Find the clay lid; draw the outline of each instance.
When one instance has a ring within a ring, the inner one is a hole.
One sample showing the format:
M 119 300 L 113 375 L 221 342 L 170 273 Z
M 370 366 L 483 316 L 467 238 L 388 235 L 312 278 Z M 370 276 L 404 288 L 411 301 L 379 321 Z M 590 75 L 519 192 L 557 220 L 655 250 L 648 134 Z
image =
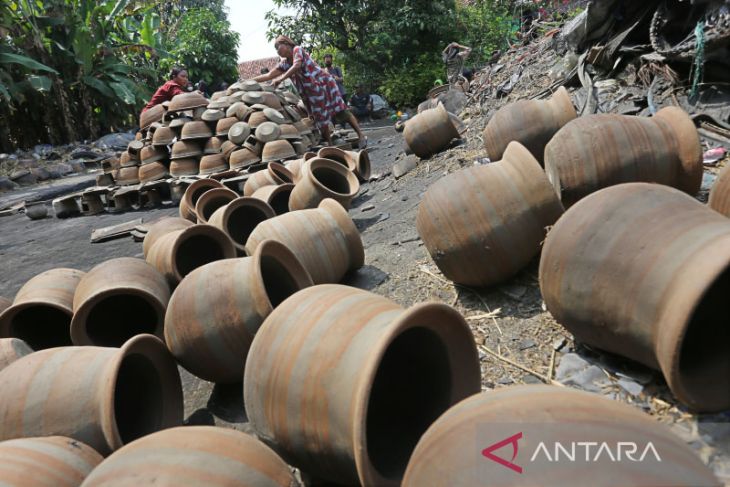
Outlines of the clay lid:
M 244 147 L 231 153 L 229 159 L 229 164 L 231 169 L 241 169 L 257 163 L 261 162 L 261 158 L 248 148 Z
M 269 108 L 268 106 L 261 103 L 257 103 L 250 106 L 251 109 L 259 111 L 263 111 L 265 109 Z
M 250 134 L 251 132 L 251 127 L 245 122 L 236 122 L 229 128 L 228 133 L 228 139 L 234 143 L 239 145 L 243 143 Z
M 173 129 L 181 129 L 187 122 L 191 122 L 192 120 L 191 118 L 187 117 L 180 117 L 175 119 L 170 122 L 169 127 Z
M 276 91 L 276 88 L 269 82 L 262 85 L 261 84 L 262 91 L 266 92 L 273 93 Z
M 295 121 L 293 125 L 297 128 L 297 129 L 301 135 L 308 135 L 312 133 L 311 129 L 305 124 L 303 120 Z
M 172 152 L 171 159 L 180 159 L 194 157 L 198 156 L 202 154 L 202 150 L 199 144 L 193 141 L 180 140 L 174 143 L 172 148 Z
M 208 108 L 217 109 L 227 109 L 234 101 L 228 96 L 223 96 L 212 102 L 208 106 Z
M 139 166 L 132 166 L 130 167 L 122 167 L 114 173 L 114 178 L 116 184 L 124 186 L 129 185 L 139 184 Z
M 229 96 L 234 103 L 236 102 L 240 102 L 242 98 L 242 96 L 246 93 L 242 91 L 237 91 L 233 93 L 229 95 Z
M 239 110 L 244 110 L 248 107 L 247 106 L 246 104 L 240 101 L 234 103 L 229 107 L 227 108 L 226 113 L 226 117 L 236 117 Z
M 283 107 L 285 111 L 292 121 L 296 122 L 301 120 L 301 116 L 296 109 L 290 106 L 287 105 Z
M 165 159 L 168 157 L 168 152 L 164 146 L 159 147 L 157 146 L 147 146 L 142 149 L 140 157 L 142 164 L 147 164 Z
M 226 91 L 217 91 L 211 94 L 210 100 L 211 102 L 215 101 L 224 96 L 226 96 Z
M 202 116 L 205 112 L 207 108 L 205 107 L 199 107 L 192 110 L 192 117 L 194 121 L 202 121 Z
M 262 155 L 262 161 L 266 163 L 267 162 L 280 161 L 296 157 L 297 155 L 291 144 L 286 140 L 273 140 L 275 141 L 268 142 L 264 145 Z
M 222 142 L 221 148 L 221 152 L 224 156 L 227 160 L 233 152 L 241 148 L 241 146 L 234 143 L 229 140 L 225 140 L 227 141 Z
M 227 94 L 230 95 L 241 90 L 242 90 L 242 85 L 241 81 L 237 81 L 231 85 L 230 86 L 227 90 Z
M 286 91 L 283 95 L 285 101 L 288 103 L 295 105 L 300 101 L 300 97 L 289 91 Z
M 155 131 L 152 140 L 152 146 L 164 146 L 169 145 L 173 143 L 176 136 L 175 132 L 169 127 L 161 127 Z
M 167 109 L 162 105 L 156 105 L 140 114 L 139 124 L 141 130 L 147 129 L 153 122 L 161 121 Z
M 299 132 L 293 124 L 285 124 L 287 123 L 279 125 L 280 130 L 280 134 L 279 138 L 290 140 L 301 140 L 301 136 Z
M 151 162 L 153 163 L 143 164 L 139 169 L 138 174 L 140 182 L 143 183 L 154 181 L 167 177 L 168 175 L 167 167 L 163 163 L 159 162 Z
M 263 123 L 268 122 L 268 119 L 262 111 L 258 111 L 250 114 L 248 119 L 248 123 L 251 128 L 256 128 Z
M 244 95 L 242 96 L 242 100 L 249 105 L 260 104 L 264 103 L 264 91 L 246 91 Z
M 199 174 L 204 175 L 212 174 L 218 172 L 228 169 L 228 165 L 223 154 L 214 154 L 208 155 L 202 157 L 200 161 L 199 170 Z
M 241 89 L 247 92 L 254 91 L 262 91 L 262 89 L 261 85 L 257 82 L 253 80 L 245 80 L 240 82 Z
M 131 154 L 128 152 L 122 152 L 120 156 L 119 163 L 119 167 L 126 167 L 133 166 L 137 165 L 138 161 L 137 159 L 133 158 Z
M 194 121 L 184 124 L 181 134 L 181 140 L 207 139 L 213 136 L 212 130 L 210 128 L 205 122 L 201 121 Z
M 185 158 L 181 159 L 177 159 L 170 162 L 170 174 L 175 177 L 190 175 L 194 175 L 198 174 L 199 168 L 199 163 L 197 158 Z
M 286 123 L 286 118 L 278 110 L 271 108 L 267 108 L 263 110 L 263 111 L 268 120 L 275 123 L 279 124 Z
M 278 139 L 280 135 L 281 131 L 277 123 L 267 121 L 258 126 L 255 131 L 255 135 L 257 140 L 264 143 L 272 141 Z
M 204 96 L 197 92 L 192 92 L 188 93 L 185 93 L 174 96 L 171 101 L 168 110 L 178 112 L 193 109 L 195 108 L 208 106 L 209 102 Z
M 228 117 L 222 119 L 217 122 L 216 127 L 216 136 L 227 137 L 229 130 L 234 124 L 239 122 L 237 117 Z
M 203 150 L 203 154 L 207 155 L 221 153 L 222 140 L 217 137 L 211 137 L 205 144 Z
M 202 115 L 202 120 L 208 122 L 216 122 L 221 119 L 224 118 L 225 114 L 222 109 L 214 109 L 208 108 Z

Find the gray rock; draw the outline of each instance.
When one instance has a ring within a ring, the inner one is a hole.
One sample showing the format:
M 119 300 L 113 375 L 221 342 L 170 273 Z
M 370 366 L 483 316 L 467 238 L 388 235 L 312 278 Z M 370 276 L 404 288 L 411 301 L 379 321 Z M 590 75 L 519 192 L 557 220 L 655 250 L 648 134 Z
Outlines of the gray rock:
M 371 204 L 368 204 L 361 207 L 361 212 L 366 212 L 374 209 L 375 207 L 375 206 Z
M 559 351 L 566 345 L 567 341 L 565 338 L 561 338 L 559 339 L 558 339 L 553 342 L 553 346 L 554 350 Z
M 84 172 L 86 168 L 85 164 L 83 161 L 79 160 L 71 160 L 70 159 L 69 164 L 72 168 L 73 172 L 76 173 Z
M 381 213 L 378 219 L 375 223 L 379 223 L 387 220 L 390 218 L 390 214 L 388 213 Z
M 18 188 L 18 184 L 17 184 L 9 179 L 9 178 L 3 176 L 1 177 L 0 178 L 0 191 L 11 191 Z
M 37 180 L 36 176 L 32 174 L 30 170 L 24 169 L 20 170 L 16 170 L 10 175 L 10 179 L 16 183 L 22 185 L 29 185 L 36 184 Z
M 534 340 L 530 339 L 525 339 L 521 341 L 520 342 L 518 346 L 521 351 L 536 347 L 538 345 L 537 344 Z
M 569 353 L 563 356 L 556 371 L 556 379 L 564 384 L 574 386 L 590 392 L 600 393 L 602 386 L 609 385 L 611 382 L 601 368 L 591 364 L 577 354 Z
M 44 181 L 50 179 L 51 179 L 51 175 L 49 171 L 46 169 L 42 167 L 37 167 L 39 168 L 35 168 L 31 169 L 31 174 L 32 174 L 36 177 L 38 181 Z
M 522 381 L 526 384 L 543 384 L 543 381 L 533 375 L 529 374 L 524 376 L 523 375 Z
M 406 174 L 416 168 L 418 162 L 418 158 L 414 156 L 409 156 L 395 164 L 392 168 L 392 173 L 395 178 L 398 179 Z
M 643 386 L 633 381 L 626 379 L 618 379 L 618 385 L 627 392 L 633 396 L 638 396 L 643 390 Z
M 73 168 L 70 164 L 64 163 L 57 163 L 47 167 L 52 176 L 58 173 L 58 178 L 74 172 Z

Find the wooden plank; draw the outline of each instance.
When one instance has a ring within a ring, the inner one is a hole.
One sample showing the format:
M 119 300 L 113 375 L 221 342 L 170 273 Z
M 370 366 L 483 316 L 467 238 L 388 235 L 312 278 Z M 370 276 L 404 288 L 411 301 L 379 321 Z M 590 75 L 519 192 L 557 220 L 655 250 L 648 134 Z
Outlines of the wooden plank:
M 131 221 L 99 229 L 94 229 L 91 234 L 91 243 L 98 243 L 113 239 L 114 239 L 129 235 L 137 226 L 143 224 L 143 218 L 139 218 Z

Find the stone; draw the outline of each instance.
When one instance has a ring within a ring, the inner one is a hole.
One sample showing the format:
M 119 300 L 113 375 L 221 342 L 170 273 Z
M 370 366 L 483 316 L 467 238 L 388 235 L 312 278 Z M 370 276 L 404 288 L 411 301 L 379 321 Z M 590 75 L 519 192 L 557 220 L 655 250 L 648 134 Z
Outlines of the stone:
M 37 183 L 37 177 L 30 172 L 32 171 L 25 169 L 14 171 L 10 176 L 11 180 L 20 185 L 29 185 Z
M 591 364 L 577 354 L 573 353 L 568 353 L 563 356 L 556 371 L 556 379 L 563 384 L 577 387 L 590 392 L 594 392 L 598 393 L 602 392 L 602 386 L 606 386 L 611 384 L 611 382 L 602 369 L 596 366 Z
M 52 178 L 59 178 L 66 175 L 74 172 L 73 168 L 70 164 L 64 163 L 57 163 L 52 165 L 47 168 L 50 173 Z
M 381 213 L 378 219 L 375 223 L 379 223 L 387 220 L 390 218 L 390 214 L 388 213 Z
M 620 387 L 633 396 L 637 396 L 643 392 L 643 386 L 633 381 L 626 379 L 619 379 L 617 383 Z
M 395 164 L 392 168 L 392 173 L 395 178 L 398 179 L 406 174 L 416 168 L 419 159 L 415 156 L 409 156 Z
M 533 375 L 529 374 L 524 376 L 523 375 L 522 382 L 526 384 L 543 384 L 543 381 Z
M 562 338 L 555 340 L 552 345 L 554 350 L 559 351 L 565 346 L 567 342 L 566 338 Z
M 86 167 L 83 161 L 79 160 L 71 160 L 70 159 L 69 164 L 72 168 L 74 173 L 79 173 L 85 171 Z
M 371 204 L 368 204 L 361 207 L 361 212 L 366 212 L 374 209 L 375 207 L 375 206 Z
M 124 133 L 114 133 L 105 135 L 94 142 L 93 145 L 103 149 L 109 149 L 121 151 L 126 150 L 128 144 L 135 139 L 135 135 L 124 131 Z
M 18 184 L 12 181 L 7 177 L 1 175 L 0 180 L 0 191 L 11 191 L 18 188 Z
M 36 177 L 38 181 L 44 181 L 50 179 L 51 179 L 51 175 L 49 171 L 45 168 L 41 167 L 39 167 L 31 169 L 31 174 L 32 174 Z
M 538 345 L 537 344 L 534 340 L 530 339 L 525 339 L 521 341 L 520 342 L 518 346 L 521 351 L 536 347 Z

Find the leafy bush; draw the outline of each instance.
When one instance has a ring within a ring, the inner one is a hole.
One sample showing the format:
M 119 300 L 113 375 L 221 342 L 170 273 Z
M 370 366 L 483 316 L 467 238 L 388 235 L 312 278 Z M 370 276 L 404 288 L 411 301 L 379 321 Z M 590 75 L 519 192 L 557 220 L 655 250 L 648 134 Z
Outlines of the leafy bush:
M 445 80 L 445 67 L 439 54 L 433 53 L 424 53 L 416 58 L 413 62 L 404 64 L 398 68 L 388 68 L 384 73 L 380 89 L 388 102 L 397 107 L 415 106 L 426 98 L 429 90 L 434 87 L 434 82 L 438 79 Z

